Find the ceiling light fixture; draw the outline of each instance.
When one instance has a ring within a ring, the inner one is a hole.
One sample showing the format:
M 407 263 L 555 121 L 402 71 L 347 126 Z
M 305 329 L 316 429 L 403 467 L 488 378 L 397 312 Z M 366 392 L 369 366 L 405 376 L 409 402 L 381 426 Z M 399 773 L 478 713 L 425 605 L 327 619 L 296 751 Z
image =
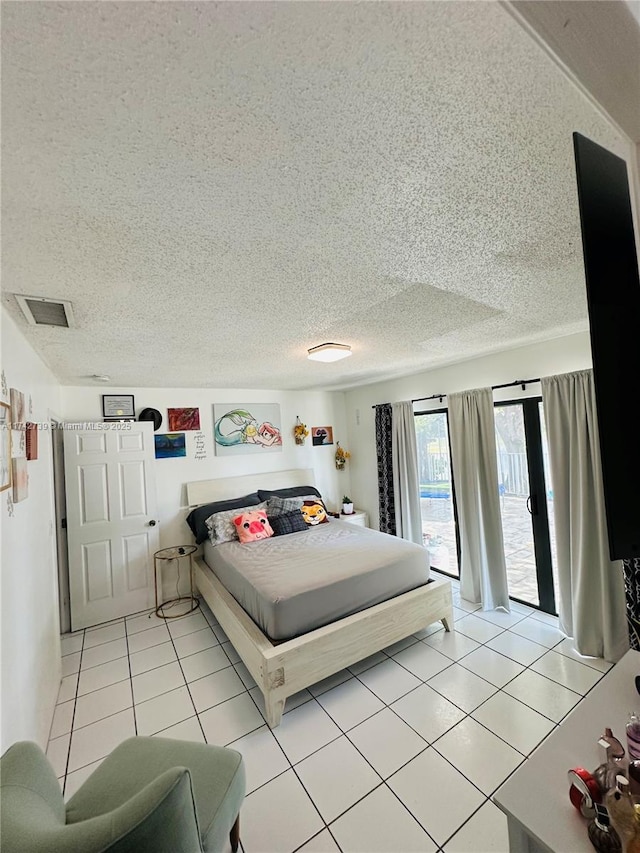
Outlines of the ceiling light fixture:
M 308 358 L 312 360 L 326 362 L 333 362 L 352 355 L 351 348 L 349 345 L 334 343 L 324 343 L 308 350 Z

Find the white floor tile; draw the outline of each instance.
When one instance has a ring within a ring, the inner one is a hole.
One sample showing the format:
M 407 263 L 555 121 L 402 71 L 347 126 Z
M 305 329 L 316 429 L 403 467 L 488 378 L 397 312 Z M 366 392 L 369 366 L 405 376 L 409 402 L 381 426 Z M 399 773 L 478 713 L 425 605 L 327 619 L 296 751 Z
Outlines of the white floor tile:
M 129 653 L 133 654 L 163 643 L 169 642 L 171 638 L 166 625 L 159 625 L 148 630 L 139 632 L 134 634 L 128 638 Z
M 129 662 L 127 658 L 120 658 L 83 671 L 80 674 L 78 686 L 78 696 L 84 695 L 88 693 L 129 678 Z
M 244 760 L 248 793 L 258 788 L 289 768 L 290 764 L 281 749 L 272 732 L 268 727 L 263 725 L 262 727 L 245 735 L 241 738 L 232 742 L 228 745 L 242 754 Z
M 133 710 L 129 708 L 99 721 L 73 731 L 69 759 L 69 773 L 105 757 L 124 740 L 135 735 L 135 730 Z
M 187 682 L 191 682 L 231 666 L 229 660 L 220 645 L 216 645 L 179 660 Z M 187 636 L 196 636 L 194 633 Z
M 50 762 L 57 777 L 63 777 L 66 770 L 71 734 L 67 733 L 59 737 L 51 739 L 47 746 L 46 755 Z
M 564 639 L 566 639 L 566 635 L 561 632 L 558 628 L 548 624 L 533 617 L 527 617 L 512 628 L 513 632 L 535 642 L 550 648 L 554 647 Z
M 453 595 L 453 604 L 459 609 L 464 610 L 469 613 L 475 612 L 481 609 L 481 605 L 466 600 L 459 595 L 461 594 L 457 593 Z
M 154 668 L 162 666 L 178 659 L 171 641 L 131 654 L 129 658 L 132 676 L 134 676 Z
M 75 704 L 74 700 L 72 700 L 56 705 L 55 708 L 49 738 L 50 740 L 71 732 Z
M 228 667 L 189 683 L 189 687 L 197 712 L 199 713 L 223 702 L 246 691 L 244 685 L 233 667 L 229 665 Z
M 63 678 L 62 679 L 57 699 L 58 704 L 68 701 L 75 698 L 76 694 L 79 675 L 77 672 Z
M 437 651 L 424 642 L 420 642 L 394 655 L 394 660 L 422 681 L 426 681 L 437 673 L 451 665 L 451 659 Z
M 583 695 L 602 677 L 602 673 L 591 667 L 551 650 L 530 667 L 535 671 L 565 686 L 574 691 Z
M 352 674 L 356 675 L 376 665 L 376 664 L 384 662 L 387 658 L 387 654 L 380 652 L 376 652 L 376 653 L 368 657 L 349 666 L 348 669 Z M 415 642 L 415 638 L 411 639 Z
M 450 667 L 430 680 L 428 685 L 466 712 L 469 713 L 496 692 L 496 688 L 488 682 L 465 669 L 459 664 L 455 663 Z
M 81 652 L 76 652 L 62 657 L 61 673 L 63 677 L 79 672 L 80 666 Z
M 435 691 L 429 685 L 424 685 L 396 702 L 391 706 L 394 711 L 428 742 L 432 742 L 438 738 L 465 717 L 465 712 Z
M 453 837 L 443 848 L 443 853 L 497 853 L 505 853 L 509 850 L 509 846 L 506 816 L 491 801 L 487 801 Z
M 106 663 L 112 660 L 127 656 L 127 642 L 125 638 L 121 638 L 91 648 L 85 649 L 82 655 L 82 668 L 83 670 Z
M 64 800 L 68 801 L 101 763 L 104 759 L 101 759 L 66 775 L 64 787 Z
M 196 612 L 192 614 L 175 620 L 168 621 L 168 628 L 171 634 L 174 639 L 209 627 L 209 625 L 202 613 Z
M 284 710 L 284 715 L 303 704 L 312 700 L 313 698 L 310 692 L 306 689 L 286 698 Z M 266 712 L 264 702 L 264 698 L 258 686 L 254 686 L 249 692 L 266 722 Z
M 507 693 L 555 722 L 559 722 L 581 699 L 580 695 L 534 671 L 529 669 L 524 672 L 504 688 Z
M 277 777 L 247 796 L 242 807 L 242 843 L 246 853 L 280 853 L 291 852 L 320 831 L 323 827 L 323 822 L 300 782 L 291 769 Z M 286 804 L 286 817 L 283 816 L 283 804 Z
M 343 731 L 350 729 L 383 708 L 385 704 L 357 679 L 353 678 L 348 681 L 319 696 L 318 700 L 322 706 Z
M 502 687 L 522 672 L 525 667 L 486 646 L 482 646 L 460 661 L 460 665 L 494 685 L 498 687 Z
M 85 633 L 84 650 L 91 648 L 97 645 L 121 638 L 125 636 L 125 627 L 124 620 L 118 620 L 103 627 L 91 629 L 87 629 Z
M 249 690 L 256 686 L 257 686 L 255 681 L 244 663 L 241 661 L 233 666 L 236 672 L 244 684 L 245 688 Z
M 437 847 L 423 829 L 386 786 L 382 785 L 364 798 L 331 825 L 331 831 L 344 853 L 413 853 L 435 853 Z
M 195 712 L 187 687 L 182 687 L 136 705 L 135 709 L 138 735 L 152 735 L 193 716 Z
M 431 747 L 430 747 L 391 777 L 387 783 L 439 845 L 444 843 L 481 804 L 485 798 L 480 792 Z M 436 784 L 425 784 L 425 780 L 437 780 Z
M 218 624 L 217 620 L 208 605 L 204 598 L 199 598 L 200 606 L 200 611 L 210 625 L 214 625 Z
M 427 742 L 421 737 L 391 710 L 386 708 L 349 731 L 348 736 L 365 758 L 384 779 L 388 777 L 427 747 Z
M 529 615 L 533 618 L 552 626 L 552 627 L 559 628 L 559 617 L 539 610 L 533 609 Z
M 166 620 L 156 615 L 154 610 L 150 610 L 142 613 L 131 616 L 126 618 L 126 632 L 129 637 L 141 631 L 145 631 L 162 625 L 166 625 Z
M 453 609 L 453 617 L 454 623 L 464 618 L 468 615 L 468 612 L 454 605 L 452 609 Z
M 183 740 L 200 743 L 205 743 L 204 736 L 196 715 L 183 721 L 158 732 L 153 736 L 174 739 Z
M 74 726 L 78 728 L 88 725 L 111 715 L 132 707 L 133 701 L 130 681 L 127 679 L 89 693 L 83 696 L 78 697 L 76 704 Z
M 273 730 L 274 735 L 291 763 L 295 764 L 343 734 L 320 705 L 315 700 L 302 705 L 283 716 L 280 725 Z
M 199 715 L 200 721 L 204 731 L 207 743 L 222 746 L 227 745 L 248 733 L 264 725 L 264 720 L 248 693 L 244 693 L 206 711 Z
M 318 696 L 339 685 L 350 680 L 353 677 L 351 672 L 345 668 L 335 673 L 308 687 L 310 693 L 314 696 Z
M 340 848 L 338 847 L 329 830 L 325 829 L 314 837 L 308 842 L 298 849 L 297 853 L 340 853 Z
M 512 612 L 516 612 L 521 613 L 526 616 L 529 616 L 537 612 L 534 608 L 528 605 L 517 602 L 512 600 L 510 603 Z
M 132 677 L 133 696 L 136 703 L 142 702 L 185 685 L 183 674 L 177 661 L 161 667 L 153 669 Z
M 574 642 L 571 638 L 566 638 L 553 650 L 560 653 L 581 663 L 592 667 L 605 674 L 614 664 L 601 658 L 590 657 L 581 655 L 574 647 Z
M 491 795 L 524 760 L 522 755 L 470 717 L 468 717 L 449 731 L 434 744 L 435 748 L 447 761 L 487 795 Z
M 296 772 L 324 820 L 328 823 L 336 818 L 381 783 L 380 778 L 344 735 L 313 754 L 296 765 Z M 339 767 L 340 784 L 336 784 L 336 771 Z
M 471 613 L 461 620 L 456 623 L 455 629 L 480 643 L 485 643 L 501 634 L 503 630 L 501 627 L 478 617 L 475 613 Z
M 423 629 L 416 632 L 412 635 L 414 639 L 421 640 L 439 631 L 444 631 L 444 627 L 441 621 L 437 621 L 439 622 L 432 623 Z
M 359 674 L 359 680 L 365 684 L 371 691 L 387 705 L 421 685 L 421 681 L 394 660 L 386 659 L 385 661 Z
M 223 644 L 230 641 L 228 637 L 219 624 L 211 626 L 219 642 Z
M 415 635 L 411 635 L 399 641 L 384 649 L 384 655 L 391 657 L 419 641 Z M 442 632 L 445 632 L 441 625 Z M 353 671 L 353 667 L 349 667 L 352 671 Z
M 481 723 L 524 755 L 528 755 L 554 727 L 554 723 L 505 693 L 500 692 L 489 699 L 472 713 L 472 717 Z
M 230 641 L 221 641 L 221 647 L 224 651 L 228 658 L 230 663 L 234 664 L 240 662 L 241 660 L 240 656 Z
M 205 629 L 190 633 L 174 639 L 174 645 L 179 658 L 183 658 L 194 654 L 215 646 L 219 645 L 217 638 L 210 628 Z
M 511 628 L 525 618 L 524 614 L 514 610 L 510 612 L 500 609 L 496 609 L 488 611 L 478 610 L 475 615 L 499 627 L 506 629 Z
M 479 646 L 478 642 L 470 638 L 456 630 L 448 632 L 438 632 L 421 641 L 449 658 L 457 661 L 474 650 Z
M 513 633 L 512 631 L 507 631 L 487 643 L 488 647 L 508 657 L 525 666 L 529 665 L 544 654 L 547 650 L 546 647 Z
M 83 645 L 84 631 L 80 631 L 73 634 L 66 634 L 61 637 L 61 654 L 64 656 L 78 652 L 82 650 Z

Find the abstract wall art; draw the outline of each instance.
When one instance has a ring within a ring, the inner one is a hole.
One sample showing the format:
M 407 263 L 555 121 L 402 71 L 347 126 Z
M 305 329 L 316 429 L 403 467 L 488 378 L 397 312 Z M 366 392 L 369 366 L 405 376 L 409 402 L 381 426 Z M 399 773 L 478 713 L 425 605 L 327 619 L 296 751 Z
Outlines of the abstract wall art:
M 200 429 L 200 421 L 199 408 L 168 408 L 168 425 L 170 432 L 187 431 Z

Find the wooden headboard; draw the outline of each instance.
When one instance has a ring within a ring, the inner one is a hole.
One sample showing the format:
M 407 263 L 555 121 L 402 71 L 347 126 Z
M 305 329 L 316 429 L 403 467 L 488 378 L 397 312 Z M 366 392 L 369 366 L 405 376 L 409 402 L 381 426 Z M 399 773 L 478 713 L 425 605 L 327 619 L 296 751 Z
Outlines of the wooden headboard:
M 235 477 L 213 479 L 188 482 L 186 486 L 187 490 L 187 501 L 190 507 L 219 500 L 230 499 L 243 496 L 261 489 L 273 490 L 292 486 L 315 485 L 315 477 L 313 469 L 292 469 L 280 471 L 254 474 Z

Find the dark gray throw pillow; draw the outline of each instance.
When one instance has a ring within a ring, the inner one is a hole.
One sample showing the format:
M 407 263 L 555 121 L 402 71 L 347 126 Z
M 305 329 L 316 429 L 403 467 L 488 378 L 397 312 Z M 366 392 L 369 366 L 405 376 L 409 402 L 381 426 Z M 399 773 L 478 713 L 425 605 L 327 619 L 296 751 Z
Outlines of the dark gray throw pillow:
M 286 513 L 273 517 L 269 516 L 269 521 L 274 532 L 274 535 L 285 535 L 296 532 L 301 532 L 309 529 L 300 511 L 295 511 Z
M 296 486 L 292 487 L 274 490 L 258 490 L 258 494 L 261 501 L 265 501 L 274 496 L 277 496 L 282 498 L 297 497 L 312 495 L 319 497 L 321 497 L 320 493 L 314 486 Z
M 197 544 L 201 544 L 207 540 L 209 533 L 205 520 L 215 513 L 228 510 L 239 509 L 249 506 L 254 506 L 262 502 L 256 492 L 234 499 L 214 502 L 196 507 L 187 517 L 186 521 L 195 537 Z

